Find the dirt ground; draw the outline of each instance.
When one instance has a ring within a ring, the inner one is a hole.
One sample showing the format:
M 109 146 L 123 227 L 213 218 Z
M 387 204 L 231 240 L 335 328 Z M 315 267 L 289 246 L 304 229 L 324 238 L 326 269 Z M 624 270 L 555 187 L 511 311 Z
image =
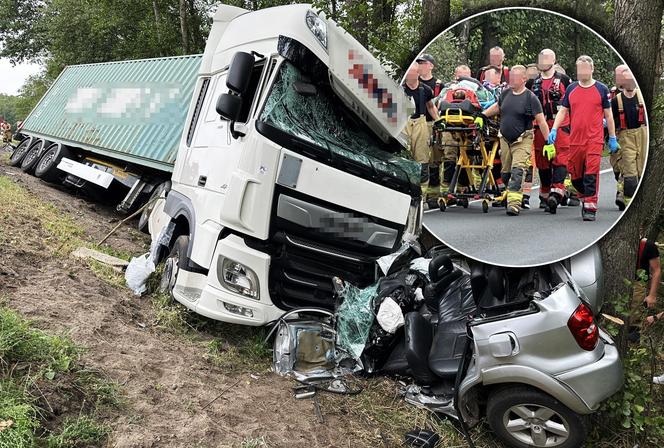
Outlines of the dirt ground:
M 81 361 L 87 366 L 99 370 L 119 384 L 123 403 L 120 409 L 108 413 L 106 420 L 113 430 L 107 444 L 116 447 L 217 447 L 221 446 L 326 447 L 401 446 L 396 434 L 385 434 L 384 425 L 396 419 L 388 413 L 408 406 L 396 394 L 392 381 L 382 380 L 370 386 L 379 392 L 366 392 L 355 398 L 322 398 L 323 424 L 314 415 L 312 401 L 293 399 L 293 383 L 270 372 L 268 362 L 260 363 L 255 371 L 225 369 L 209 361 L 205 347 L 214 336 L 203 333 L 191 338 L 166 332 L 154 325 L 157 312 L 149 299 L 135 296 L 125 287 L 102 279 L 84 262 L 66 254 L 53 254 L 46 249 L 50 237 L 43 225 L 16 213 L 9 217 L 0 205 L 4 240 L 0 254 L 0 296 L 9 306 L 35 322 L 38 327 L 54 334 L 68 334 L 75 343 L 86 348 Z M 0 164 L 0 173 L 41 201 L 53 206 L 57 214 L 68 217 L 83 230 L 81 238 L 89 242 L 99 241 L 119 220 L 112 207 L 94 203 L 62 187 L 50 185 L 7 165 L 3 160 Z M 122 226 L 106 243 L 117 252 L 137 255 L 148 251 L 149 237 L 135 230 L 135 221 Z M 427 417 L 415 413 L 402 415 L 404 432 L 426 423 Z M 446 446 L 464 446 L 457 434 L 452 434 Z M 380 393 L 386 404 L 376 408 L 375 393 Z

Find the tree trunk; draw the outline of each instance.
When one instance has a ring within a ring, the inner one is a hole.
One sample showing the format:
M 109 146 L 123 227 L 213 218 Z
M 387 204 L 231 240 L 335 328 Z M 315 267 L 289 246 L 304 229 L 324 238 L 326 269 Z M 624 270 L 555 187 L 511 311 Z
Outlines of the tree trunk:
M 423 48 L 441 32 L 450 25 L 450 0 L 422 0 L 422 23 L 420 31 L 420 43 L 419 48 Z
M 153 0 L 152 4 L 155 22 L 155 27 L 157 42 L 159 49 L 159 55 L 163 57 L 163 52 L 161 35 L 160 28 L 160 14 L 158 6 L 157 0 Z
M 389 0 L 377 0 L 372 3 L 372 28 L 380 40 L 384 40 L 389 37 L 389 33 L 395 12 L 396 2 Z
M 642 91 L 647 110 L 652 112 L 649 117 L 650 139 L 647 167 L 639 189 L 628 211 L 617 225 L 600 243 L 602 251 L 605 276 L 604 289 L 606 300 L 610 302 L 625 294 L 631 297 L 632 289 L 625 281 L 634 279 L 636 267 L 639 235 L 648 236 L 656 224 L 659 212 L 664 205 L 664 127 L 660 124 L 662 117 L 655 117 L 652 111 L 653 98 L 657 80 L 654 63 L 659 51 L 661 24 L 664 5 L 660 0 L 641 0 L 637 2 L 630 0 L 615 0 L 615 7 L 613 40 L 618 51 L 623 56 L 633 72 Z M 626 326 L 630 323 L 627 317 Z
M 468 20 L 463 22 L 460 28 L 458 37 L 459 39 L 459 48 L 460 52 L 459 57 L 459 61 L 463 61 L 463 63 L 467 63 L 469 55 L 468 52 L 468 48 L 470 37 L 470 21 Z
M 187 0 L 179 0 L 180 24 L 180 28 L 182 44 L 183 51 L 185 55 L 190 53 L 189 38 L 188 22 L 187 11 Z
M 491 47 L 492 48 L 499 45 L 498 39 L 496 35 L 496 28 L 494 23 L 488 15 L 484 15 L 481 26 L 482 36 L 482 44 L 479 56 L 476 63 L 478 65 L 475 68 L 478 73 L 481 67 L 489 64 L 490 61 L 489 56 Z
M 637 79 L 647 105 L 652 104 L 654 87 L 657 75 L 655 62 L 658 58 L 662 18 L 664 7 L 662 0 L 614 0 L 614 9 L 613 40 L 621 47 L 619 50 L 634 73 Z

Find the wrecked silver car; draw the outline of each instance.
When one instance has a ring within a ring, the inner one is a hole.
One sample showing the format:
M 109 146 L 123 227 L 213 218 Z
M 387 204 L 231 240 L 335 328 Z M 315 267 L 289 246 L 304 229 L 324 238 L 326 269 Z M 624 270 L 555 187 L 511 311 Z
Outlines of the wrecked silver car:
M 614 342 L 595 322 L 598 305 L 589 301 L 563 263 L 524 269 L 504 268 L 452 261 L 448 255 L 432 253 L 428 257 L 417 257 L 413 250 L 392 260 L 386 275 L 373 285 L 360 289 L 335 278 L 337 305 L 334 312 L 317 310 L 294 310 L 279 321 L 274 349 L 277 373 L 292 376 L 306 384 L 315 384 L 321 380 L 340 380 L 354 372 L 389 375 L 401 379 L 405 401 L 458 420 L 467 434 L 467 429 L 485 417 L 498 438 L 510 446 L 580 447 L 588 434 L 583 415 L 596 411 L 602 402 L 621 388 L 623 380 L 622 368 Z

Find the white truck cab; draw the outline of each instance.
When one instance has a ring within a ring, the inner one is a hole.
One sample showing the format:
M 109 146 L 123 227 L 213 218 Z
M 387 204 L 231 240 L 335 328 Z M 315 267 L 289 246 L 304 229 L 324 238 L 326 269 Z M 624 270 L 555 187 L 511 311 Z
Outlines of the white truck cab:
M 213 319 L 249 325 L 265 325 L 294 307 L 334 308 L 331 277 L 339 276 L 361 287 L 373 283 L 378 276 L 375 260 L 400 248 L 404 235 L 418 231 L 420 208 L 420 165 L 398 155 L 405 149 L 398 139 L 407 117 L 405 95 L 372 55 L 338 25 L 313 11 L 310 5 L 287 5 L 250 12 L 236 7 L 219 6 L 206 47 L 173 172 L 171 188 L 155 206 L 149 220 L 150 233 L 163 244 L 162 255 L 167 255 L 164 277 L 175 299 L 194 311 Z

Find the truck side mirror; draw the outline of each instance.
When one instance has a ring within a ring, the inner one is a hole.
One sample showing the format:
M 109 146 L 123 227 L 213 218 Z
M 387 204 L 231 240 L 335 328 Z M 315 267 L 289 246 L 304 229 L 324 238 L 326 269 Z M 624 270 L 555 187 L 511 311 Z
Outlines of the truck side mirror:
M 248 87 L 255 62 L 253 54 L 242 52 L 236 52 L 233 57 L 230 64 L 226 82 L 227 87 L 232 91 L 236 93 L 240 96 L 245 93 Z
M 239 117 L 242 105 L 242 99 L 240 96 L 229 93 L 224 93 L 219 96 L 216 105 L 216 110 L 219 115 L 225 119 L 231 121 L 235 121 Z

